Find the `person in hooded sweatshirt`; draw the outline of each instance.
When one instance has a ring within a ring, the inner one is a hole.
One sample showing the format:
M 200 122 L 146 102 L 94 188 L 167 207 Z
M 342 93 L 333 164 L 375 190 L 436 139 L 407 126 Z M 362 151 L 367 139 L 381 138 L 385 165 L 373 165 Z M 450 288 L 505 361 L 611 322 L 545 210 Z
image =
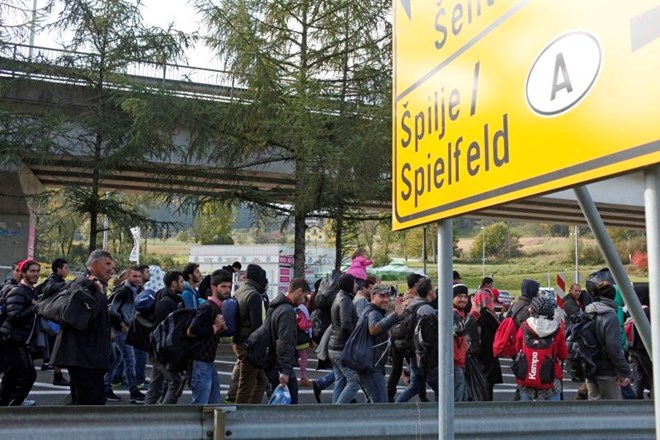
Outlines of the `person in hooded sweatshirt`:
M 524 279 L 521 284 L 521 296 L 516 301 L 511 309 L 510 314 L 518 328 L 530 317 L 529 309 L 533 298 L 538 296 L 540 284 L 537 281 L 529 279 Z
M 516 351 L 521 351 L 526 343 L 526 338 L 544 338 L 553 337 L 551 354 L 554 365 L 554 380 L 551 388 L 541 389 L 525 386 L 520 378 L 516 378 L 521 401 L 535 401 L 540 400 L 559 401 L 561 396 L 563 375 L 561 361 L 568 359 L 568 349 L 566 344 L 564 331 L 560 322 L 555 317 L 555 310 L 556 304 L 546 298 L 534 297 L 529 308 L 530 316 L 525 320 L 519 329 L 516 339 Z
M 602 342 L 603 346 L 596 373 L 595 378 L 586 380 L 589 400 L 618 399 L 622 398 L 620 387 L 629 385 L 631 375 L 630 366 L 625 357 L 621 342 L 621 329 L 617 315 L 618 306 L 615 301 L 616 291 L 614 285 L 607 281 L 599 282 L 593 291 L 594 302 L 585 307 L 585 312 L 595 314 L 595 329 L 598 340 Z

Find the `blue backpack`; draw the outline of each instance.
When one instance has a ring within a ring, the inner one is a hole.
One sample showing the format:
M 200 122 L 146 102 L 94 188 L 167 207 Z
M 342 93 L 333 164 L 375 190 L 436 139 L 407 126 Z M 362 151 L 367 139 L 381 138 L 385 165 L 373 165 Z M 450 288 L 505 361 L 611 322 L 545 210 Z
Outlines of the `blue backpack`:
M 221 332 L 221 336 L 225 337 L 229 336 L 233 336 L 237 333 L 238 329 L 239 321 L 240 317 L 238 301 L 234 298 L 230 298 L 223 301 L 222 306 L 222 315 L 226 325 L 227 329 Z
M 156 293 L 152 290 L 149 289 L 142 292 L 136 296 L 134 303 L 135 310 L 143 314 L 149 315 L 155 313 L 156 299 Z

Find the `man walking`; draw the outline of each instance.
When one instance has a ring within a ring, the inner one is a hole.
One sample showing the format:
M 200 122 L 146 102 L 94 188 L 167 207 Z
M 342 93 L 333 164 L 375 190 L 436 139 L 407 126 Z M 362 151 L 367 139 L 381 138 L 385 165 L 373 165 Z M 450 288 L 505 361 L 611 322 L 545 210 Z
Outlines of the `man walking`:
M 286 295 L 281 295 L 271 302 L 269 306 L 267 322 L 271 324 L 272 344 L 275 349 L 275 361 L 272 367 L 266 370 L 266 374 L 271 384 L 273 391 L 279 386 L 288 386 L 291 397 L 291 404 L 298 404 L 298 384 L 293 367 L 297 364 L 296 339 L 296 315 L 295 308 L 304 303 L 306 295 L 310 292 L 309 284 L 302 278 L 296 278 L 291 281 Z
M 58 333 L 53 352 L 52 361 L 55 366 L 68 368 L 73 405 L 104 405 L 106 401 L 105 397 L 104 378 L 105 373 L 110 369 L 110 331 L 108 321 L 108 309 L 106 295 L 107 284 L 115 271 L 115 263 L 110 253 L 104 250 L 95 250 L 90 255 L 87 261 L 87 272 L 73 281 L 72 288 L 80 288 L 85 290 L 96 299 L 90 322 L 86 329 L 81 331 L 69 326 L 63 325 Z
M 40 267 L 35 260 L 24 260 L 19 265 L 19 271 L 22 276 L 21 282 L 7 293 L 4 300 L 6 317 L 0 328 L 1 346 L 8 365 L 0 389 L 0 406 L 20 406 L 28 395 L 37 377 L 32 360 L 29 345 L 35 334 L 34 329 L 37 323 L 37 316 L 34 310 L 36 299 L 34 288 L 39 277 Z

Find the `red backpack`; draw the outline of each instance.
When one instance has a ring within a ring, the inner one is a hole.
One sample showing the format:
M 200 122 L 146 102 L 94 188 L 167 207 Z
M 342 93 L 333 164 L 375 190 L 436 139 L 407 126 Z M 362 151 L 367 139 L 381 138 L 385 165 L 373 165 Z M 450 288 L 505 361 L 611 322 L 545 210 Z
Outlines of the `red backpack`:
M 512 317 L 507 317 L 502 322 L 497 329 L 494 337 L 493 346 L 493 354 L 497 357 L 508 357 L 510 358 L 516 355 L 515 341 L 518 330 L 514 320 Z
M 524 339 L 522 348 L 511 365 L 511 369 L 518 380 L 520 385 L 539 390 L 552 388 L 554 384 L 555 374 L 555 360 L 553 352 L 555 339 L 553 335 L 542 338 L 533 333 L 525 322 L 523 325 L 523 335 Z

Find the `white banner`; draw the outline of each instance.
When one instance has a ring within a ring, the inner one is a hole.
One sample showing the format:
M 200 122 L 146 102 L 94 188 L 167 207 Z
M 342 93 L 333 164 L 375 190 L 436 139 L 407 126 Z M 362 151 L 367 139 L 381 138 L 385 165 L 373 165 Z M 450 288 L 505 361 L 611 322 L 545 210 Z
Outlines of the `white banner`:
M 129 261 L 134 262 L 139 262 L 140 244 L 140 227 L 134 227 L 129 228 L 134 240 L 134 245 L 131 252 L 129 257 Z

